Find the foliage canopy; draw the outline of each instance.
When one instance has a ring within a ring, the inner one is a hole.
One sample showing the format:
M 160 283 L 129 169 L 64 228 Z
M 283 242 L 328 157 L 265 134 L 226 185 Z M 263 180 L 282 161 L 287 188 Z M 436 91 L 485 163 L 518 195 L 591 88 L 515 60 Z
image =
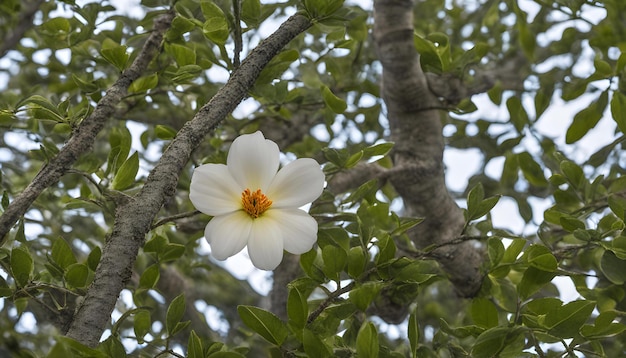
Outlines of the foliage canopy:
M 311 0 L 264 3 L 258 0 L 144 0 L 131 10 L 117 9 L 114 1 L 4 0 L 0 4 L 0 207 L 0 354 L 19 357 L 62 356 L 333 357 L 617 357 L 625 354 L 626 184 L 622 147 L 626 123 L 626 2 L 619 0 L 534 1 L 528 0 L 408 0 L 364 2 L 333 0 Z M 232 139 L 257 130 L 278 143 L 287 160 L 310 156 L 323 165 L 327 188 L 309 210 L 319 223 L 317 246 L 301 256 L 287 256 L 274 273 L 271 293 L 258 293 L 249 282 L 210 258 L 201 235 L 209 217 L 195 211 L 188 198 L 191 170 L 201 163 L 224 163 Z M 446 190 L 443 174 L 445 149 L 475 153 L 480 165 L 459 191 Z M 587 157 L 581 144 L 607 121 L 611 130 Z M 521 228 L 513 229 L 500 213 L 506 203 L 514 203 Z M 557 281 L 572 283 L 576 297 L 562 297 Z M 565 123 L 559 135 L 545 133 L 552 123 Z M 539 211 L 537 203 L 551 203 Z

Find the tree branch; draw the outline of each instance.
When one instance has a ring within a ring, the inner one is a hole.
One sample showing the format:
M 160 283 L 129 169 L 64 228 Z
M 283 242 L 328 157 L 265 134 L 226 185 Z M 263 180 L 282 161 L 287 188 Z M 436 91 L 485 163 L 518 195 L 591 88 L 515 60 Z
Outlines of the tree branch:
M 18 219 L 23 215 L 42 192 L 47 188 L 53 185 L 67 172 L 80 156 L 91 150 L 97 134 L 102 130 L 106 122 L 114 112 L 117 105 L 126 94 L 131 83 L 143 74 L 152 60 L 160 50 L 163 35 L 170 26 L 175 13 L 171 12 L 158 18 L 155 22 L 154 30 L 149 37 L 133 63 L 122 73 L 120 77 L 104 95 L 91 115 L 82 121 L 68 142 L 53 159 L 42 168 L 31 182 L 9 205 L 0 217 L 0 246 L 4 244 L 7 234 Z
M 193 118 L 183 126 L 148 176 L 146 183 L 137 195 L 117 209 L 115 222 L 110 239 L 106 243 L 94 280 L 75 316 L 67 335 L 75 340 L 92 347 L 97 344 L 115 306 L 119 293 L 129 281 L 139 248 L 143 243 L 154 219 L 164 202 L 175 193 L 179 176 L 188 161 L 193 150 L 198 147 L 208 133 L 212 131 L 225 117 L 231 113 L 247 94 L 263 68 L 288 42 L 312 25 L 310 20 L 298 14 L 291 17 L 273 34 L 259 44 L 232 74 L 227 83 L 208 103 L 203 106 Z
M 443 160 L 444 139 L 442 134 L 441 113 L 437 110 L 438 98 L 430 89 L 425 75 L 421 68 L 413 42 L 413 2 L 409 0 L 377 0 L 374 4 L 375 23 L 374 37 L 378 55 L 383 67 L 381 92 L 387 106 L 391 135 L 391 141 L 395 142 L 393 157 L 397 171 L 388 178 L 397 191 L 402 196 L 408 215 L 426 218 L 422 223 L 408 233 L 419 248 L 450 241 L 460 236 L 464 226 L 464 218 L 462 212 L 448 192 L 445 183 Z M 463 244 L 441 247 L 439 261 L 462 296 L 472 296 L 479 290 L 482 279 L 480 268 L 483 257 L 470 241 Z

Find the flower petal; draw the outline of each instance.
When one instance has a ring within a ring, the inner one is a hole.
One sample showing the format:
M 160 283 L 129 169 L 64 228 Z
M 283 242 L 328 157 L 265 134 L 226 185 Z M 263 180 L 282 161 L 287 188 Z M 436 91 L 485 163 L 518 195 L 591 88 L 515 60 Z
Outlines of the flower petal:
M 212 216 L 223 215 L 241 209 L 241 194 L 243 189 L 237 185 L 226 165 L 220 164 L 206 164 L 196 168 L 193 173 L 190 186 L 189 198 L 193 204 L 199 211 Z
M 239 185 L 245 189 L 247 188 L 253 191 L 257 189 L 265 191 L 275 175 L 278 169 L 280 152 L 276 143 L 270 140 L 265 139 L 262 132 L 258 131 L 252 134 L 242 135 L 234 140 L 229 151 L 227 159 L 227 165 L 230 172 Z
M 285 250 L 293 254 L 301 254 L 310 251 L 317 239 L 318 225 L 314 218 L 302 210 L 298 209 L 271 209 L 264 213 L 263 219 L 269 219 L 273 221 L 278 225 L 283 237 L 283 245 Z
M 244 211 L 237 211 L 229 214 L 215 217 L 208 223 L 205 229 L 205 238 L 210 245 L 212 255 L 218 260 L 223 260 L 240 252 L 246 245 L 250 237 L 253 221 Z
M 248 252 L 252 262 L 257 268 L 264 270 L 273 270 L 279 265 L 282 260 L 283 254 L 283 240 L 281 230 L 274 220 L 269 220 L 266 218 L 255 219 L 252 227 L 248 244 Z
M 266 195 L 273 203 L 272 208 L 282 208 L 289 207 L 296 208 L 311 202 L 320 196 L 323 190 L 325 178 L 323 173 L 318 163 L 314 160 L 310 158 L 301 158 L 290 163 L 281 169 L 277 174 L 268 189 Z

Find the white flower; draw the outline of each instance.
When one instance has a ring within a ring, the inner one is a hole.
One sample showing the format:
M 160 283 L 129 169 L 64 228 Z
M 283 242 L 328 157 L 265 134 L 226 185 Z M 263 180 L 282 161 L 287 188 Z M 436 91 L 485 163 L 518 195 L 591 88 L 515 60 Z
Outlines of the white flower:
M 324 175 L 319 165 L 315 160 L 308 158 L 297 159 L 279 170 L 279 150 L 277 144 L 266 138 L 258 131 L 252 134 L 240 136 L 233 141 L 227 159 L 227 164 L 206 164 L 196 168 L 191 180 L 189 197 L 194 206 L 201 212 L 213 216 L 205 230 L 205 237 L 211 246 L 212 255 L 219 260 L 223 260 L 238 253 L 247 245 L 250 258 L 257 268 L 265 270 L 274 270 L 282 260 L 284 250 L 294 254 L 301 254 L 310 250 L 317 239 L 317 222 L 299 207 L 311 202 L 321 195 L 324 184 Z

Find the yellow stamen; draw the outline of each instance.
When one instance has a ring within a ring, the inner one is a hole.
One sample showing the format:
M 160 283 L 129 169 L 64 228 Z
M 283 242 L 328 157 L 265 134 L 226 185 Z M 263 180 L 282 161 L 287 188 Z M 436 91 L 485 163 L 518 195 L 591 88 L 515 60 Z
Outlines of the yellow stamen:
M 245 189 L 242 193 L 242 205 L 244 210 L 253 218 L 257 218 L 265 212 L 272 205 L 272 201 L 268 199 L 266 195 L 262 193 L 260 189 L 258 189 L 254 192 L 251 192 L 250 189 Z

